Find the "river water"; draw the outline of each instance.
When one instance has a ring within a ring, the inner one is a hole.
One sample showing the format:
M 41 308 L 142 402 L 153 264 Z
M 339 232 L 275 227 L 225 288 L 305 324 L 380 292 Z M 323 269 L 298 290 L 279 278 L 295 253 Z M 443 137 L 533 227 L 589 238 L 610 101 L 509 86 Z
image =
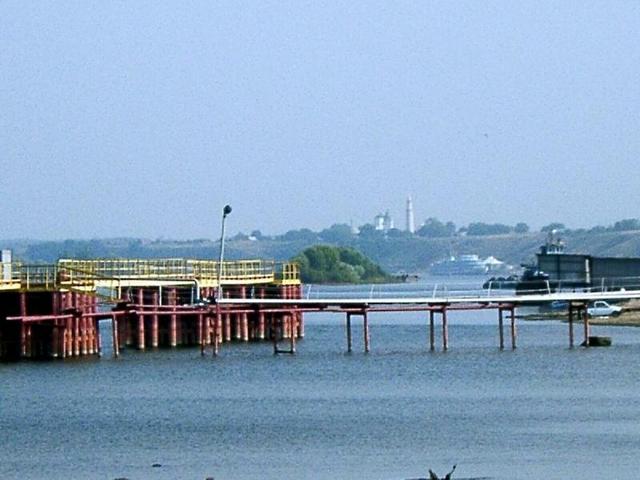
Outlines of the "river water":
M 638 379 L 640 328 L 596 327 L 593 333 L 613 336 L 613 347 L 568 350 L 567 325 L 557 322 L 518 322 L 518 350 L 498 351 L 496 311 L 450 313 L 450 351 L 429 352 L 425 314 L 371 314 L 371 354 L 363 354 L 360 321 L 355 317 L 354 353 L 347 355 L 343 317 L 335 314 L 306 314 L 306 338 L 298 344 L 297 356 L 273 356 L 269 344 L 224 345 L 219 358 L 201 357 L 197 348 L 147 352 L 125 351 L 118 360 L 111 357 L 107 323 L 102 325 L 105 355 L 100 359 L 0 364 L 0 479 L 206 479 L 401 479 L 427 477 L 429 467 L 442 475 L 458 464 L 454 479 L 486 478 L 505 479 L 638 479 L 640 462 L 640 383 Z

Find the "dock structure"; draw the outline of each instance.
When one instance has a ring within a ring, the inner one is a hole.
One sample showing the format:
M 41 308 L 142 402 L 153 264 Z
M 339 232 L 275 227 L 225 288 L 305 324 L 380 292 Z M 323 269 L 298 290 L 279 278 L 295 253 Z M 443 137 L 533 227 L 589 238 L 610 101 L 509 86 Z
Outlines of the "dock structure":
M 437 350 L 437 319 L 441 328 L 441 351 L 450 349 L 448 313 L 460 310 L 493 310 L 497 311 L 498 349 L 505 350 L 505 316 L 508 323 L 511 350 L 517 347 L 516 308 L 527 305 L 537 305 L 559 301 L 567 302 L 569 349 L 574 347 L 574 320 L 583 321 L 584 346 L 590 346 L 589 303 L 598 300 L 627 300 L 640 298 L 640 290 L 595 291 L 589 290 L 518 295 L 493 295 L 463 294 L 436 296 L 386 298 L 303 298 L 298 267 L 295 263 L 280 263 L 258 260 L 223 262 L 221 270 L 218 261 L 175 259 L 147 260 L 77 260 L 63 259 L 52 265 L 3 264 L 0 282 L 0 359 L 63 358 L 101 355 L 102 347 L 99 325 L 100 320 L 111 320 L 112 354 L 118 357 L 123 349 L 145 350 L 158 348 L 199 347 L 202 354 L 218 355 L 222 345 L 231 342 L 272 341 L 274 354 L 296 353 L 298 339 L 304 337 L 304 314 L 311 312 L 333 312 L 345 315 L 346 351 L 353 352 L 353 320 L 362 321 L 363 347 L 365 354 L 371 351 L 370 317 L 379 312 L 422 312 L 428 326 L 424 342 L 430 351 Z M 217 295 L 221 285 L 223 295 Z
M 365 353 L 371 352 L 371 335 L 369 321 L 371 315 L 386 312 L 420 312 L 428 315 L 426 342 L 430 351 L 436 351 L 436 319 L 440 317 L 441 333 L 441 351 L 449 350 L 449 336 L 448 313 L 455 311 L 469 311 L 492 310 L 497 311 L 498 336 L 498 349 L 505 350 L 505 315 L 509 323 L 510 350 L 516 350 L 518 339 L 517 334 L 516 309 L 525 306 L 550 304 L 559 301 L 568 302 L 568 320 L 569 348 L 574 348 L 574 320 L 582 321 L 584 336 L 583 346 L 591 347 L 590 325 L 587 305 L 597 300 L 608 300 L 612 301 L 640 299 L 640 290 L 621 290 L 610 291 L 585 290 L 523 295 L 495 295 L 459 294 L 451 296 L 368 298 L 331 298 L 263 299 L 259 301 L 261 308 L 268 309 L 272 308 L 281 309 L 292 308 L 296 314 L 315 312 L 326 312 L 345 314 L 346 352 L 353 353 L 353 318 L 362 318 L 363 348 Z M 223 305 L 228 308 L 250 308 L 258 303 L 257 299 L 249 299 L 229 298 L 223 301 Z
M 276 346 L 281 339 L 295 339 L 304 336 L 303 317 L 294 307 L 262 309 L 258 303 L 246 308 L 224 306 L 215 299 L 219 283 L 223 286 L 224 300 L 239 299 L 295 299 L 300 297 L 301 288 L 297 264 L 258 260 L 224 261 L 220 272 L 218 262 L 205 260 L 175 259 L 134 259 L 82 260 L 62 259 L 53 265 L 3 264 L 3 275 L 0 279 L 0 359 L 47 358 L 62 358 L 100 355 L 102 351 L 99 320 L 111 319 L 113 352 L 117 357 L 125 347 L 141 350 L 165 347 L 199 346 L 204 354 L 210 348 L 215 355 L 224 342 L 273 341 Z

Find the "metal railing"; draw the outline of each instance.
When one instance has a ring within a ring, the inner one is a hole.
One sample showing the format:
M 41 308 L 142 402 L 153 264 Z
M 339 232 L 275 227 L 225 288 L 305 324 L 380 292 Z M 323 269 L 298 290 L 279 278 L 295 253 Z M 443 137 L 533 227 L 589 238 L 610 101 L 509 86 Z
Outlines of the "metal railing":
M 452 298 L 459 299 L 484 297 L 489 298 L 498 298 L 513 294 L 526 298 L 527 295 L 535 295 L 559 293 L 602 293 L 640 290 L 640 276 L 593 278 L 590 285 L 580 285 L 573 281 L 542 281 L 520 282 L 517 291 L 515 286 L 508 288 L 498 288 L 499 281 L 491 282 L 484 289 L 481 280 L 476 284 L 468 282 L 440 282 L 436 283 L 428 282 L 385 284 L 339 285 L 304 284 L 301 297 L 312 300 L 333 299 L 337 298 L 350 299 L 354 298 L 383 300 L 390 298 Z
M 299 265 L 294 262 L 287 262 L 276 265 L 276 279 L 279 283 L 286 284 L 296 284 L 300 283 L 300 272 Z

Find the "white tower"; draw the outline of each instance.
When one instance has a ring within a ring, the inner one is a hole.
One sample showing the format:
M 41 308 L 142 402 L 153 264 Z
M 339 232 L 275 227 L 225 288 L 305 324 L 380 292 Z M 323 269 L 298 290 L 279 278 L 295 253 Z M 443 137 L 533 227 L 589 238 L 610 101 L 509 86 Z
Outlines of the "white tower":
M 411 196 L 408 196 L 406 204 L 406 229 L 409 233 L 414 234 L 415 232 L 415 226 L 413 206 Z

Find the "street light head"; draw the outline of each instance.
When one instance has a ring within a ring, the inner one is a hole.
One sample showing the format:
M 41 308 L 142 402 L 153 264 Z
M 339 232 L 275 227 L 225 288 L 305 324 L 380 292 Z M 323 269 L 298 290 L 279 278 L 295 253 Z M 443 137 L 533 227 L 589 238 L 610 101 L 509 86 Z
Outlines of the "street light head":
M 224 215 L 225 216 L 231 213 L 232 209 L 233 208 L 229 205 L 225 205 L 223 209 L 223 213 Z

